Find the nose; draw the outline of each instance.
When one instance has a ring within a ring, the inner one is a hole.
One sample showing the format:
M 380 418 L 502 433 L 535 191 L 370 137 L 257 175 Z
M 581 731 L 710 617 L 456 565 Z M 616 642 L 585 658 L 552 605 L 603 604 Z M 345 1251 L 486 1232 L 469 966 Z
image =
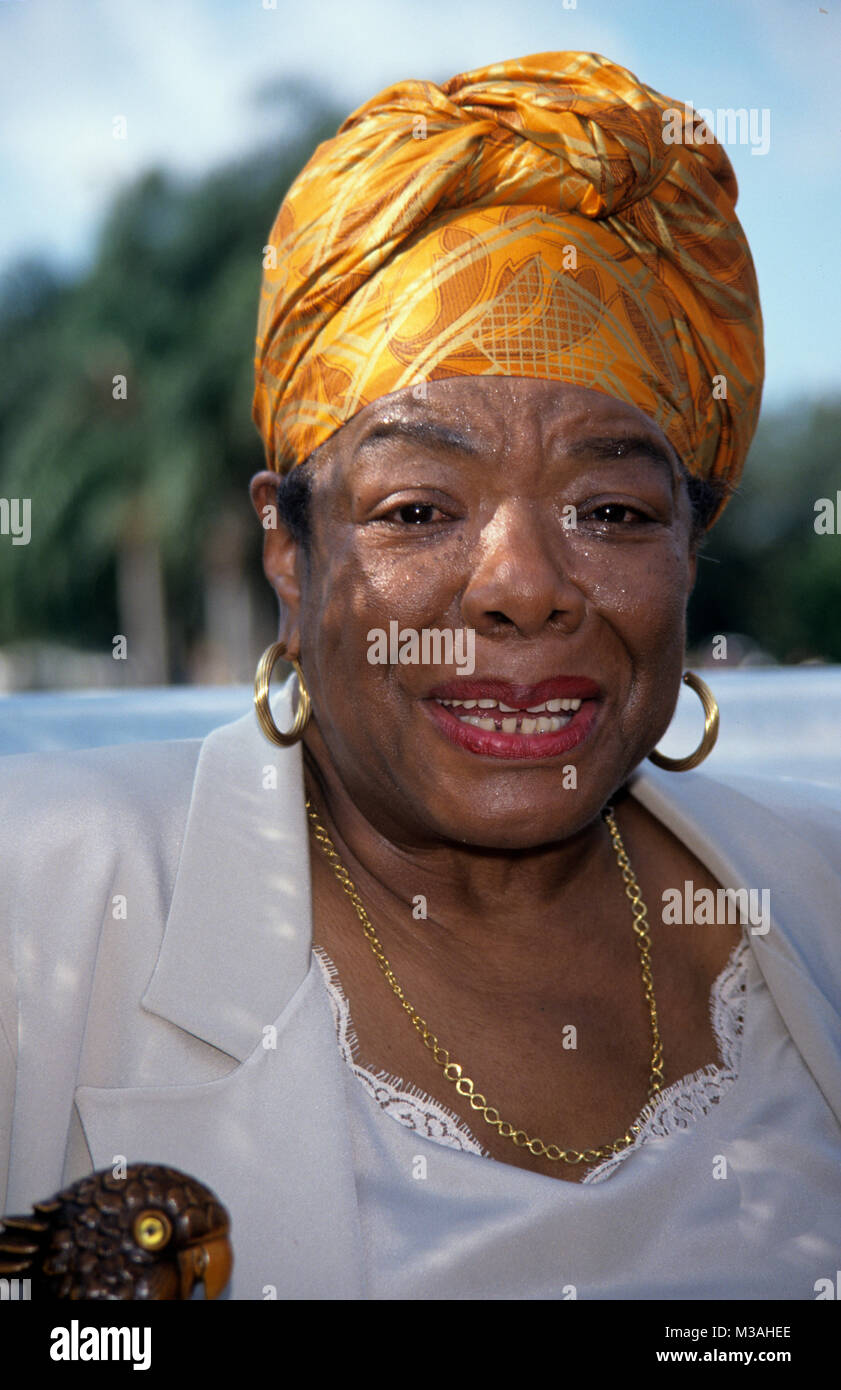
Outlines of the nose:
M 558 518 L 547 516 L 544 509 L 518 499 L 510 499 L 496 510 L 491 521 L 483 528 L 471 560 L 471 573 L 462 597 L 462 611 L 465 624 L 488 636 L 497 628 L 514 627 L 523 637 L 536 637 L 549 624 L 556 630 L 573 633 L 583 620 L 586 604 L 585 595 L 574 580 L 569 535 Z

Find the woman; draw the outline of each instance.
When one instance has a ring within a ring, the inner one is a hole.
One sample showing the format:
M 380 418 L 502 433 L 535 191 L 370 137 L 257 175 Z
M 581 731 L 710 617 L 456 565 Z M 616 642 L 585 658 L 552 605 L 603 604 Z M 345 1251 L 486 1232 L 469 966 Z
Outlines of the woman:
M 735 179 L 723 149 L 698 139 L 662 140 L 668 100 L 594 54 L 542 54 L 433 84 L 401 83 L 365 105 L 314 156 L 286 197 L 270 240 L 260 314 L 255 411 L 270 467 L 251 482 L 281 627 L 257 674 L 257 712 L 203 741 L 26 760 L 25 791 L 6 797 L 9 842 L 23 847 L 6 913 L 20 982 L 2 1010 L 9 1047 L 9 1210 L 121 1155 L 180 1166 L 210 1185 L 233 1213 L 234 1298 L 811 1298 L 836 1267 L 841 1229 L 838 919 L 840 815 L 787 785 L 723 785 L 698 774 L 644 771 L 676 706 L 698 542 L 735 487 L 755 424 L 762 381 L 761 322 L 751 259 L 734 211 Z M 284 653 L 296 669 L 271 708 L 267 693 L 272 666 Z M 714 743 L 715 705 L 701 683 L 708 720 L 693 766 Z

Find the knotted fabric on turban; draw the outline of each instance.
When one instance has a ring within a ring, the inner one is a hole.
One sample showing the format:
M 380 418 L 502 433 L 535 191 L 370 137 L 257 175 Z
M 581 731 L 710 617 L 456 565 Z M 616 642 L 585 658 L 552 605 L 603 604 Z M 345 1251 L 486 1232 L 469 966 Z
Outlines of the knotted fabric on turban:
M 758 416 L 763 370 L 762 326 L 753 261 L 734 210 L 738 186 L 729 158 L 699 118 L 674 126 L 685 108 L 642 84 L 630 72 L 593 53 L 543 53 L 463 73 L 440 86 L 416 80 L 397 83 L 363 105 L 314 154 L 290 188 L 274 223 L 259 310 L 254 418 L 263 437 L 269 466 L 283 473 L 302 461 L 365 405 L 401 388 L 441 378 L 487 374 L 548 379 L 589 387 L 637 406 L 659 425 L 692 475 L 737 481 Z

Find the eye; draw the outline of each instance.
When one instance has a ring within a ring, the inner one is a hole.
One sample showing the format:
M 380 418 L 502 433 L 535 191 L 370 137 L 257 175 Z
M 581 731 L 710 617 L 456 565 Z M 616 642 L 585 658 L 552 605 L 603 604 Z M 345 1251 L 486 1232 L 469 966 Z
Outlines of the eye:
M 153 1251 L 161 1249 L 168 1241 L 172 1234 L 172 1225 L 168 1218 L 162 1211 L 145 1211 L 137 1216 L 133 1224 L 133 1232 L 136 1243 L 144 1250 Z
M 624 503 L 614 502 L 602 504 L 594 508 L 587 514 L 587 518 L 604 523 L 627 526 L 635 524 L 648 522 L 652 519 L 640 510 Z
M 429 503 L 409 502 L 401 505 L 385 516 L 382 520 L 398 519 L 402 524 L 418 526 L 430 523 L 438 509 Z

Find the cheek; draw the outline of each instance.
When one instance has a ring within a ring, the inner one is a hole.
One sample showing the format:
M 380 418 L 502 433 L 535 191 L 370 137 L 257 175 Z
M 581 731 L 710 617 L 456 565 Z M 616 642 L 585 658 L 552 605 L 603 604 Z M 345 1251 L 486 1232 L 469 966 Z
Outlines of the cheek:
M 453 578 L 453 557 L 438 547 L 382 545 L 362 537 L 352 540 L 328 558 L 329 573 L 325 570 L 325 594 L 342 595 L 341 607 L 349 621 L 358 626 L 397 619 L 409 626 L 416 617 L 420 623 L 440 616 L 442 606 L 447 607 L 449 594 L 458 583 Z
M 303 598 L 301 620 L 305 654 L 318 673 L 318 681 L 325 686 L 341 686 L 352 671 L 356 680 L 368 679 L 379 683 L 389 668 L 368 663 L 369 631 L 376 628 L 388 632 L 390 621 L 397 621 L 401 628 L 420 629 L 440 625 L 452 602 L 454 590 L 450 567 L 430 550 L 424 553 L 366 544 L 363 539 L 352 535 L 328 547 L 321 546 L 310 569 L 315 580 Z
M 664 538 L 663 543 L 606 546 L 589 543 L 579 536 L 571 577 L 586 596 L 592 631 L 616 675 L 615 729 L 622 745 L 639 759 L 653 746 L 671 720 L 684 662 L 686 605 L 690 588 L 687 548 L 676 539 Z
M 651 545 L 607 546 L 578 538 L 572 547 L 568 562 L 568 576 L 580 589 L 592 609 L 607 621 L 638 628 L 638 639 L 648 644 L 659 645 L 672 634 L 680 640 L 683 633 L 686 606 L 689 594 L 688 559 L 685 547 L 670 540 Z
M 600 565 L 591 587 L 590 600 L 615 640 L 620 668 L 618 687 L 617 730 L 626 747 L 642 758 L 657 741 L 671 721 L 684 663 L 686 606 L 689 594 L 688 559 L 684 548 L 667 543 L 618 560 L 614 566 Z

